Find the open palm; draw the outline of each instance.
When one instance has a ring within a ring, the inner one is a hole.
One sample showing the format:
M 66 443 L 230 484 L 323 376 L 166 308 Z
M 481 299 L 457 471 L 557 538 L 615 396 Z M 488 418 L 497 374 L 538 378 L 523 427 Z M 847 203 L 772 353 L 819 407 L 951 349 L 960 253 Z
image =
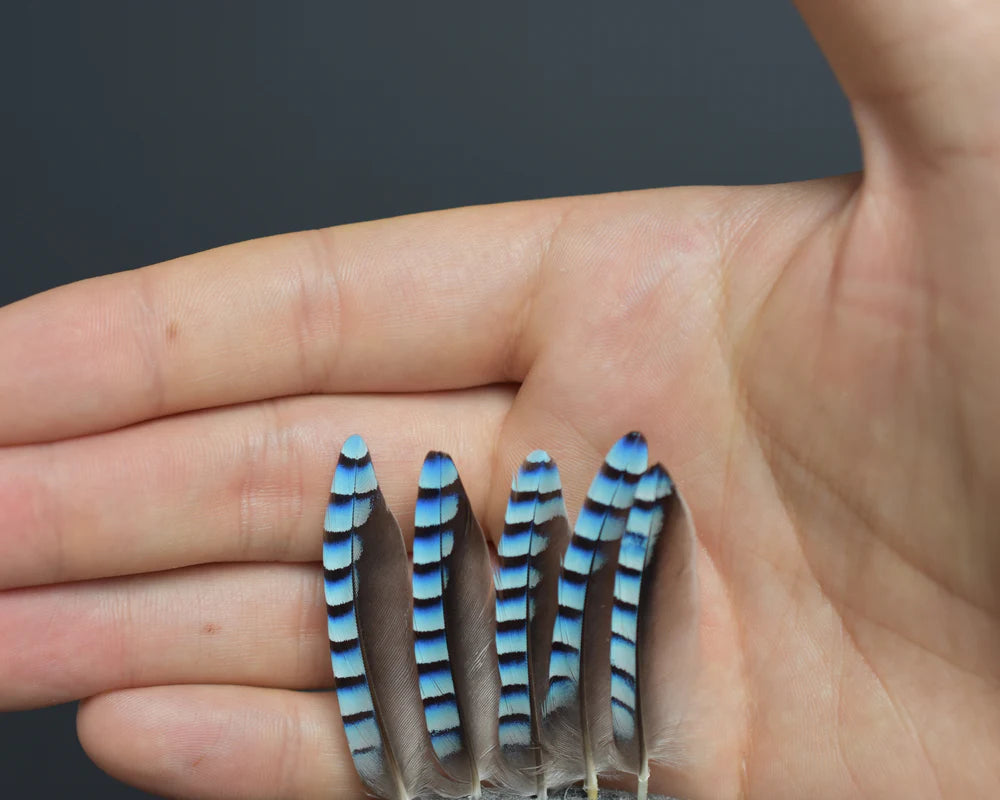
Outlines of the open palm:
M 511 471 L 530 448 L 545 447 L 558 461 L 572 509 L 605 449 L 621 432 L 639 428 L 675 477 L 693 512 L 699 534 L 700 667 L 693 685 L 683 687 L 684 715 L 675 761 L 654 773 L 655 789 L 691 797 L 978 797 L 1000 783 L 1000 516 L 994 498 L 1000 490 L 1000 271 L 1000 11 L 989 1 L 802 0 L 801 6 L 852 99 L 865 150 L 865 175 L 780 187 L 680 189 L 457 210 L 256 241 L 58 289 L 0 310 L 0 602 L 0 707 L 23 708 L 84 697 L 79 732 L 88 753 L 109 772 L 158 793 L 206 797 L 361 796 L 331 694 L 294 691 L 331 685 L 318 561 L 325 496 L 339 444 L 354 431 L 367 437 L 389 503 L 408 527 L 420 460 L 431 447 L 451 452 L 489 533 L 497 536 Z

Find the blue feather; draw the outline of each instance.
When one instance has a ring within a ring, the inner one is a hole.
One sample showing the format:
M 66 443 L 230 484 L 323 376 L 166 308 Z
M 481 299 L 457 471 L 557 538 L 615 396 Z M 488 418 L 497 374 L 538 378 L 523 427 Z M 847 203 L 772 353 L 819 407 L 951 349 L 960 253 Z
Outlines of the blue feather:
M 639 624 L 645 581 L 654 579 L 648 569 L 664 526 L 665 514 L 664 503 L 675 493 L 672 482 L 663 467 L 657 463 L 645 473 L 638 483 L 620 547 L 614 589 L 614 606 L 612 611 L 611 668 L 612 723 L 615 741 L 624 763 L 638 774 L 640 799 L 645 797 L 649 777 L 647 743 L 644 736 L 638 658 L 639 649 L 648 645 L 641 637 Z
M 352 436 L 344 445 L 336 469 L 325 519 L 323 553 L 325 596 L 327 606 L 330 649 L 338 700 L 352 757 L 360 777 L 366 785 L 385 795 L 393 790 L 384 777 L 390 772 L 388 762 L 389 756 L 381 733 L 359 635 L 358 607 L 356 602 L 357 564 L 363 546 L 357 532 L 371 517 L 377 484 L 367 447 L 359 436 Z
M 415 518 L 415 534 L 413 546 L 413 574 L 414 626 L 420 693 L 424 704 L 426 720 L 435 752 L 447 768 L 459 756 L 464 756 L 461 725 L 445 628 L 444 591 L 449 579 L 449 558 L 453 548 L 455 532 L 450 525 L 454 523 L 458 505 L 455 486 L 458 476 L 453 463 L 444 454 L 432 453 L 426 457 L 420 476 Z
M 454 463 L 445 453 L 432 452 L 426 457 L 419 479 L 413 551 L 413 580 L 415 652 L 425 719 L 434 750 L 447 772 L 457 780 L 466 782 L 468 795 L 480 796 L 482 778 L 489 775 L 497 733 L 495 713 L 499 688 L 492 623 L 494 606 L 489 554 L 483 534 L 475 520 Z
M 506 765 L 515 772 L 502 775 L 501 781 L 519 790 L 535 792 L 544 798 L 545 788 L 540 738 L 540 713 L 548 678 L 548 660 L 556 605 L 559 562 L 567 542 L 569 530 L 557 467 L 544 451 L 535 451 L 529 455 L 514 478 L 505 516 L 505 525 L 498 547 L 498 564 L 495 574 L 496 600 L 496 641 L 501 683 L 499 710 L 499 742 Z

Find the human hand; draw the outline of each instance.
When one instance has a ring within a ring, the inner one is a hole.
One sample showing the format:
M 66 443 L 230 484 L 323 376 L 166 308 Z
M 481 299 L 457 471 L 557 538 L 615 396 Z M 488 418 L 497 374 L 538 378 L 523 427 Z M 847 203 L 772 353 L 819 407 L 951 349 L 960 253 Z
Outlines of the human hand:
M 853 102 L 865 151 L 865 176 L 776 187 L 666 190 L 452 211 L 260 240 L 58 289 L 0 310 L 0 626 L 0 708 L 23 708 L 84 697 L 78 729 L 90 756 L 112 774 L 160 794 L 207 797 L 361 796 L 332 695 L 294 691 L 331 685 L 318 558 L 326 493 L 339 445 L 353 431 L 368 439 L 387 499 L 408 527 L 420 457 L 431 448 L 451 451 L 486 527 L 497 536 L 511 471 L 530 448 L 546 447 L 559 462 L 570 508 L 577 506 L 606 446 L 625 429 L 640 428 L 680 484 L 699 528 L 701 668 L 686 713 L 681 761 L 654 773 L 654 789 L 692 797 L 985 796 L 1000 778 L 998 523 L 1000 359 L 993 344 L 1000 333 L 1000 147 L 1000 11 L 987 2 L 799 2 Z

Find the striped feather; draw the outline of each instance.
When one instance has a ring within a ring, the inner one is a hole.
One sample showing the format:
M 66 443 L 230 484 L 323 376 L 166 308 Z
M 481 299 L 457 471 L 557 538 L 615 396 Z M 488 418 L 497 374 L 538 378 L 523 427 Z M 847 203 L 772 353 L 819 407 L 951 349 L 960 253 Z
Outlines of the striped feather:
M 413 552 L 413 624 L 420 696 L 432 745 L 445 770 L 457 780 L 467 783 L 469 795 L 480 796 L 482 780 L 490 775 L 489 757 L 496 744 L 495 710 L 499 691 L 492 625 L 493 604 L 490 557 L 483 535 L 474 517 L 454 463 L 446 454 L 434 452 L 427 455 L 420 475 Z
M 639 616 L 644 579 L 653 579 L 647 572 L 664 525 L 665 506 L 674 493 L 673 484 L 662 466 L 656 464 L 643 475 L 638 484 L 620 547 L 615 582 L 611 629 L 611 686 L 613 731 L 621 763 L 638 775 L 639 799 L 646 800 L 649 773 L 647 745 L 643 729 L 642 708 L 639 701 L 641 696 L 641 676 L 638 666 L 638 649 L 650 645 L 640 636 Z
M 570 535 L 557 467 L 544 451 L 535 451 L 527 457 L 513 480 L 505 518 L 505 525 L 498 547 L 498 565 L 494 575 L 496 591 L 496 643 L 500 669 L 501 691 L 499 706 L 499 742 L 506 770 L 499 780 L 512 788 L 544 798 L 546 794 L 540 738 L 541 703 L 547 686 L 549 655 L 556 607 L 559 564 Z
M 647 445 L 641 434 L 633 432 L 620 439 L 611 449 L 588 492 L 566 552 L 558 584 L 558 609 L 554 628 L 547 697 L 544 705 L 543 736 L 550 758 L 550 782 L 561 783 L 585 778 L 589 797 L 597 797 L 597 773 L 610 763 L 612 739 L 610 701 L 610 621 L 617 550 L 638 480 L 647 467 Z
M 682 727 L 697 670 L 698 646 L 698 618 L 695 533 L 691 516 L 668 473 L 657 463 L 640 479 L 619 554 L 612 619 L 612 716 L 618 768 L 638 775 L 638 799 L 647 798 L 650 760 L 679 764 L 684 757 Z
M 364 784 L 379 796 L 403 796 L 405 791 L 397 771 L 390 763 L 390 757 L 381 734 L 359 636 L 358 611 L 355 599 L 357 580 L 356 562 L 360 556 L 361 544 L 355 532 L 368 522 L 373 507 L 377 484 L 367 449 L 359 437 L 352 437 L 344 446 L 337 467 L 325 518 L 323 556 L 330 649 L 338 699 L 349 747 L 357 770 Z

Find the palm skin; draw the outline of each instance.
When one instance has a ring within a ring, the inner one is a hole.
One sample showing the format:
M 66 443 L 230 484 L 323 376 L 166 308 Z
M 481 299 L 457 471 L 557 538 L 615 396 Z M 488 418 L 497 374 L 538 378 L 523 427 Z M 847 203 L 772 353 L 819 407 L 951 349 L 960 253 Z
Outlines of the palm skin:
M 323 503 L 337 447 L 353 431 L 366 435 L 390 504 L 408 524 L 420 458 L 431 447 L 451 451 L 490 535 L 498 533 L 511 471 L 530 448 L 546 447 L 559 463 L 572 509 L 604 450 L 625 429 L 642 429 L 683 490 L 697 524 L 701 616 L 698 679 L 689 687 L 677 759 L 653 772 L 654 788 L 687 797 L 980 797 L 1000 782 L 1000 619 L 998 526 L 1000 361 L 994 342 L 1000 331 L 1000 150 L 1000 65 L 982 41 L 1000 30 L 999 14 L 986 3 L 843 3 L 834 18 L 819 0 L 800 3 L 854 103 L 865 151 L 866 175 L 778 187 L 677 189 L 453 211 L 264 240 L 55 290 L 0 311 L 0 385 L 0 587 L 0 641 L 18 643 L 0 664 L 0 705 L 15 709 L 86 696 L 79 718 L 80 740 L 102 768 L 155 792 L 196 797 L 360 796 L 331 696 L 290 691 L 331 685 L 316 560 Z

